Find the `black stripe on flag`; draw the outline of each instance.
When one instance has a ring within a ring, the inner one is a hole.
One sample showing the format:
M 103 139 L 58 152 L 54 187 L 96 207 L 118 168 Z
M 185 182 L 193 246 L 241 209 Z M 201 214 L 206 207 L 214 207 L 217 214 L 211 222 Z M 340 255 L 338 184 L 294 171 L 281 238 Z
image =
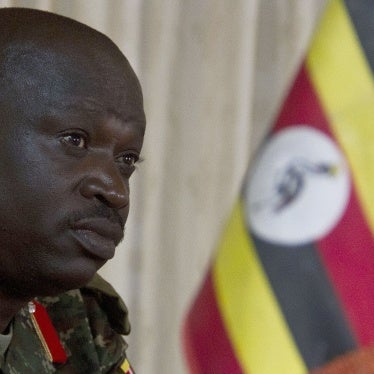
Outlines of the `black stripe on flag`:
M 309 369 L 317 367 L 337 356 L 355 348 L 356 343 L 322 264 L 316 249 L 313 244 L 289 247 L 269 243 L 262 240 L 251 233 L 260 258 L 284 316 L 292 333 L 301 354 L 306 364 Z
M 344 0 L 348 12 L 356 30 L 357 35 L 359 39 L 373 74 L 374 70 L 374 0 Z

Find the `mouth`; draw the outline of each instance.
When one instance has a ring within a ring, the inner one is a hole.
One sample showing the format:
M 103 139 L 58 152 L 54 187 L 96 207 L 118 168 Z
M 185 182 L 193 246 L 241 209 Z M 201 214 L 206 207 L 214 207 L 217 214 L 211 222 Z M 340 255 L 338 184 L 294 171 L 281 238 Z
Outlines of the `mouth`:
M 71 231 L 74 238 L 83 249 L 88 253 L 103 260 L 109 260 L 114 256 L 116 247 L 123 237 L 123 231 L 120 225 L 111 222 L 104 218 L 93 218 L 91 219 L 85 219 L 75 222 L 72 226 Z

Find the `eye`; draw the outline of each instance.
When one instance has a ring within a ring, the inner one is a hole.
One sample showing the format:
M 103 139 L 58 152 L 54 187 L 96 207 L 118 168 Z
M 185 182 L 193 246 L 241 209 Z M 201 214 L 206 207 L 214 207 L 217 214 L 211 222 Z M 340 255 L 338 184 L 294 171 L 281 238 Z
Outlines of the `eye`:
M 116 158 L 116 161 L 119 165 L 121 172 L 128 177 L 129 177 L 136 168 L 136 164 L 141 161 L 138 154 L 132 152 L 128 152 L 121 155 Z
M 139 161 L 139 157 L 137 154 L 133 153 L 127 153 L 122 155 L 117 158 L 117 162 L 118 162 L 127 166 L 128 167 L 135 167 L 135 164 Z
M 62 136 L 61 141 L 67 145 L 68 145 L 83 149 L 86 148 L 87 144 L 86 143 L 86 138 L 83 134 L 77 133 L 70 133 Z

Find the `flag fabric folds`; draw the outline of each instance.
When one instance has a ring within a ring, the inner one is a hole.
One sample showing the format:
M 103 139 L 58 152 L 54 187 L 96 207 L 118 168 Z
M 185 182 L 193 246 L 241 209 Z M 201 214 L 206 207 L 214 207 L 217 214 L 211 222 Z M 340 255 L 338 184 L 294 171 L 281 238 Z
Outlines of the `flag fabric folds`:
M 206 278 L 187 316 L 183 331 L 186 356 L 191 373 L 208 373 L 299 374 L 323 367 L 329 368 L 346 357 L 352 358 L 351 352 L 367 352 L 359 360 L 363 366 L 374 341 L 374 134 L 374 11 L 371 0 L 332 0 L 327 5 L 307 54 L 271 131 L 253 162 Z

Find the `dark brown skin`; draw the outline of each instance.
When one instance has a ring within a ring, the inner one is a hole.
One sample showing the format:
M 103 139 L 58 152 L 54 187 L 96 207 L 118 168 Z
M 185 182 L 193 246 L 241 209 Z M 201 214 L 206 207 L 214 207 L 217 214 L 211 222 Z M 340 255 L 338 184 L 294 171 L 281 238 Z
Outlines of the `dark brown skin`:
M 129 210 L 129 179 L 133 172 L 141 151 L 145 127 L 145 118 L 140 85 L 127 60 L 109 39 L 92 29 L 62 17 L 42 12 L 12 9 L 0 9 L 0 251 L 0 332 L 4 331 L 18 310 L 35 296 L 55 294 L 84 285 L 106 261 L 114 255 L 114 248 L 121 241 Z

